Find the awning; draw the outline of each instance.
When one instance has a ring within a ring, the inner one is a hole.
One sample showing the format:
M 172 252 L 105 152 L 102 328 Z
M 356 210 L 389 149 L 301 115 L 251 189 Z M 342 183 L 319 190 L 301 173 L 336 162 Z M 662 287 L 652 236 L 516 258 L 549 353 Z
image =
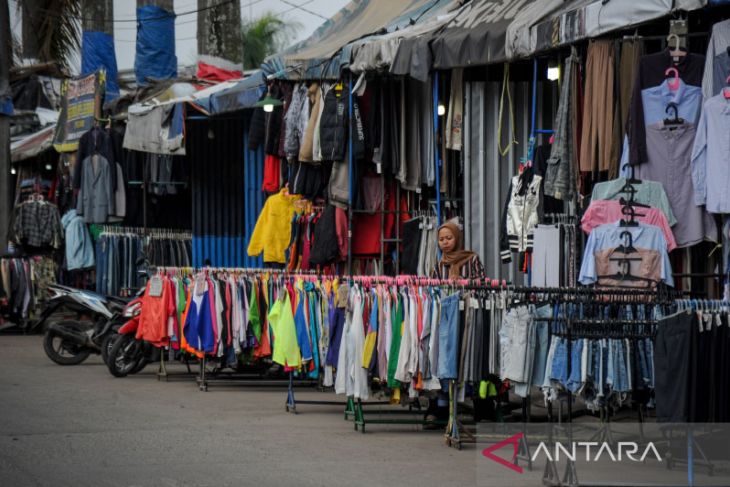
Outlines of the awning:
M 399 49 L 399 46 L 403 40 L 413 38 L 431 33 L 452 19 L 458 11 L 458 0 L 439 0 L 429 9 L 417 15 L 412 16 L 413 22 L 405 27 L 396 30 L 387 34 L 372 36 L 352 42 L 352 61 L 349 68 L 357 74 L 364 71 L 388 70 L 391 66 Z
M 507 59 L 505 49 L 507 28 L 515 17 L 536 0 L 473 0 L 464 6 L 452 21 L 447 24 L 431 38 L 431 48 L 433 59 L 432 67 L 436 69 L 446 69 L 484 65 L 502 62 Z
M 207 111 L 212 114 L 219 114 L 248 108 L 252 108 L 261 96 L 266 88 L 266 79 L 262 72 L 258 71 L 247 78 L 237 82 L 232 86 L 224 90 L 211 94 L 206 102 L 202 100 L 196 104 L 203 106 L 204 102 Z
M 291 79 L 302 78 L 306 79 L 339 78 L 342 67 L 348 65 L 351 58 L 353 41 L 374 34 L 384 34 L 410 24 L 412 20 L 444 0 L 414 0 L 404 1 L 382 0 L 353 0 L 327 21 L 307 39 L 274 56 L 267 58 L 262 67 L 266 75 L 276 74 Z
M 10 149 L 12 162 L 17 162 L 32 158 L 52 148 L 53 137 L 55 130 L 55 123 L 36 132 L 11 143 Z
M 525 57 L 541 51 L 589 38 L 594 38 L 612 31 L 630 28 L 669 15 L 676 10 L 692 11 L 707 6 L 708 0 L 613 0 L 605 4 L 600 0 L 573 0 L 552 12 L 529 28 L 529 41 L 518 43 L 509 53 L 511 57 Z

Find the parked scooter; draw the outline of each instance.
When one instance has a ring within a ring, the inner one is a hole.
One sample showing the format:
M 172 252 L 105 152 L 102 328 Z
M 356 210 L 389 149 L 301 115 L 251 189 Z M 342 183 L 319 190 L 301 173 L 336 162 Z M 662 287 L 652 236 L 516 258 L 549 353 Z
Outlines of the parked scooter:
M 32 329 L 46 329 L 43 341 L 44 351 L 51 360 L 60 365 L 74 365 L 82 363 L 92 354 L 100 354 L 106 362 L 106 356 L 111 347 L 111 338 L 115 332 L 123 323 L 122 312 L 129 299 L 125 298 L 105 297 L 92 292 L 55 284 L 51 284 L 49 288 L 50 297 L 39 320 L 33 325 Z M 76 313 L 76 319 L 48 323 L 51 317 L 61 310 Z
M 142 287 L 138 293 L 136 298 L 128 303 L 122 313 L 125 322 L 116 332 L 110 344 L 106 363 L 110 373 L 116 377 L 122 377 L 139 372 L 150 362 L 159 360 L 160 350 L 145 341 L 136 339 L 136 333 L 139 326 L 139 320 L 143 305 L 142 298 L 146 287 Z M 149 279 L 155 270 L 149 266 L 149 263 L 144 257 L 137 262 L 138 274 Z

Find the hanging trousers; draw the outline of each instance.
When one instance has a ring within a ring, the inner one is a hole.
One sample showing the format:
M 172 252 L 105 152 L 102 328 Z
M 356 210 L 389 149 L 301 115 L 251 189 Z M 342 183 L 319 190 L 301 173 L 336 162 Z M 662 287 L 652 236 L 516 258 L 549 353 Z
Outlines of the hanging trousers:
M 586 79 L 582 134 L 580 152 L 580 170 L 586 172 L 608 171 L 611 167 L 613 159 L 619 159 L 613 145 L 615 112 L 614 107 L 614 50 L 612 41 L 591 41 L 588 47 L 586 70 Z

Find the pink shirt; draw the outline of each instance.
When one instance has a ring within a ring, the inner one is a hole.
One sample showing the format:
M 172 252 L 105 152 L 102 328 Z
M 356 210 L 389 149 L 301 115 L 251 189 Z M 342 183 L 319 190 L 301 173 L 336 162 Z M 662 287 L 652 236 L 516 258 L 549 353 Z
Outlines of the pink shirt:
M 619 201 L 613 200 L 596 200 L 591 202 L 582 219 L 581 223 L 583 230 L 586 234 L 590 234 L 594 228 L 603 224 L 615 222 L 623 218 L 629 219 L 622 212 L 622 205 Z M 662 231 L 667 242 L 667 251 L 670 252 L 676 248 L 677 244 L 666 217 L 662 211 L 654 207 L 645 208 L 636 206 L 637 220 L 643 223 L 659 227 Z

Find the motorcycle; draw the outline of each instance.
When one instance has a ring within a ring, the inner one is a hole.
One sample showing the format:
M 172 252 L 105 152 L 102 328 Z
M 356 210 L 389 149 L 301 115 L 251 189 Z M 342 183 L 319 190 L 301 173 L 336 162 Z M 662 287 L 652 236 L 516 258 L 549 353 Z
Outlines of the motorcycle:
M 142 299 L 139 297 L 129 303 L 122 314 L 127 320 L 123 326 L 118 329 L 117 335 L 112 344 L 106 361 L 107 367 L 112 375 L 120 378 L 141 371 L 150 361 L 154 360 L 153 354 L 156 349 L 147 343 L 136 338 L 136 333 L 139 326 L 139 319 L 142 308 Z
M 105 362 L 112 343 L 111 340 L 116 330 L 122 326 L 122 312 L 129 299 L 125 298 L 107 297 L 88 291 L 52 283 L 49 287 L 50 297 L 38 321 L 33 324 L 30 331 L 45 328 L 43 343 L 45 353 L 54 362 L 60 365 L 76 365 L 85 361 L 92 353 L 101 354 Z M 62 310 L 76 314 L 76 319 L 67 319 L 47 324 L 54 315 Z

